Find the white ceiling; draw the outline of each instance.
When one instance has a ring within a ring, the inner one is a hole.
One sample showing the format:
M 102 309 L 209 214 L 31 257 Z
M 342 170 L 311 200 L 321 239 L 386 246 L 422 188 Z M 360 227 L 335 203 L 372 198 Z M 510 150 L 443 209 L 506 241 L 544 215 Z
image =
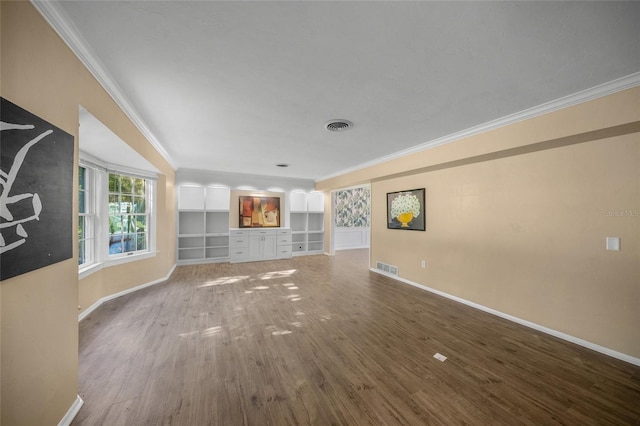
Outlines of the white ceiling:
M 345 2 L 81 1 L 35 3 L 73 47 L 144 132 L 158 145 L 175 167 L 313 179 L 322 179 L 417 146 L 424 147 L 434 140 L 622 78 L 631 77 L 635 86 L 640 79 L 640 2 Z M 355 126 L 349 131 L 331 134 L 323 125 L 336 117 L 351 120 Z M 277 168 L 276 163 L 290 163 L 289 169 Z
M 80 105 L 79 112 L 79 118 L 80 124 L 79 133 L 79 137 L 83 159 L 88 160 L 94 159 L 98 160 L 98 164 L 107 168 L 119 168 L 123 171 L 138 171 L 155 173 L 160 173 L 160 171 L 141 155 L 128 145 L 107 127 L 84 108 Z

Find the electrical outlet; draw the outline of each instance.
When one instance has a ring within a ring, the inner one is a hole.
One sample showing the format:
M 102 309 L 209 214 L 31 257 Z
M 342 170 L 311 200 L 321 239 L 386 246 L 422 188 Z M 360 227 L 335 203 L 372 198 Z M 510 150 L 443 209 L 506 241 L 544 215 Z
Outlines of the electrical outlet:
M 421 266 L 422 268 L 426 268 L 426 261 L 424 260 L 421 261 Z

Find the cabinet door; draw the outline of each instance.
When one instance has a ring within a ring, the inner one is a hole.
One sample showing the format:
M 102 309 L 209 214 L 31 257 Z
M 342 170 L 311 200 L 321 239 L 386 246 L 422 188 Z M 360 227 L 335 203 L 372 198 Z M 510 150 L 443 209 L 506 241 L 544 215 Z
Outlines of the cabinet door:
M 228 211 L 230 208 L 230 189 L 226 187 L 206 187 L 206 193 L 205 210 L 217 210 Z
M 262 256 L 263 246 L 262 241 L 264 237 L 257 235 L 255 236 L 250 236 L 249 241 L 249 256 L 252 258 L 261 258 Z
M 324 212 L 324 193 L 320 192 L 312 192 L 307 196 L 308 204 L 308 212 Z
M 290 211 L 295 212 L 303 212 L 307 210 L 307 194 L 302 192 L 294 191 L 289 193 L 290 201 Z
M 182 185 L 179 187 L 178 202 L 178 210 L 203 210 L 205 197 L 204 187 L 198 186 L 194 186 Z
M 263 259 L 272 258 L 276 257 L 276 235 L 256 235 L 250 237 L 249 246 L 249 250 L 250 258 L 255 259 Z
M 265 236 L 263 240 L 263 258 L 272 258 L 276 257 L 277 253 L 276 244 L 277 240 L 277 236 L 272 235 L 270 236 Z

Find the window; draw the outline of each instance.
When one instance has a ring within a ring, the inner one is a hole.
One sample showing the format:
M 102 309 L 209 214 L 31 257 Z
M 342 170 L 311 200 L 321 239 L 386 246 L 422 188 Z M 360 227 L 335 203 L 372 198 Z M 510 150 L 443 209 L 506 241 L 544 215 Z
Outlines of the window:
M 79 217 L 78 221 L 79 261 L 79 275 L 81 279 L 104 267 L 155 256 L 155 195 L 156 181 L 155 176 L 142 174 L 136 171 L 109 170 L 92 157 L 83 153 L 78 174 Z
M 102 269 L 126 263 L 145 260 L 156 256 L 156 195 L 159 170 L 97 119 L 83 107 L 79 107 L 79 162 L 82 169 L 79 170 L 79 249 L 79 278 L 82 279 Z
M 149 248 L 149 225 L 150 221 L 149 196 L 149 187 L 147 179 L 114 173 L 108 173 L 108 209 L 109 213 L 108 232 L 108 250 L 109 256 L 130 255 L 136 252 L 146 252 Z
M 92 189 L 92 174 L 90 169 L 80 166 L 78 175 L 79 175 L 78 195 L 79 205 L 78 231 L 79 251 L 79 267 L 86 266 L 94 262 L 94 243 L 95 217 L 93 208 L 94 204 L 93 201 L 94 195 Z

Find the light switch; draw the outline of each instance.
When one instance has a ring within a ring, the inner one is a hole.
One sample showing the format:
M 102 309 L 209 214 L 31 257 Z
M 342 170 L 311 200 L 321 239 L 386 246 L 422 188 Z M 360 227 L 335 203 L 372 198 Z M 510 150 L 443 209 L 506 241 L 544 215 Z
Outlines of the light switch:
M 620 238 L 618 237 L 606 237 L 606 249 L 610 251 L 620 251 Z

